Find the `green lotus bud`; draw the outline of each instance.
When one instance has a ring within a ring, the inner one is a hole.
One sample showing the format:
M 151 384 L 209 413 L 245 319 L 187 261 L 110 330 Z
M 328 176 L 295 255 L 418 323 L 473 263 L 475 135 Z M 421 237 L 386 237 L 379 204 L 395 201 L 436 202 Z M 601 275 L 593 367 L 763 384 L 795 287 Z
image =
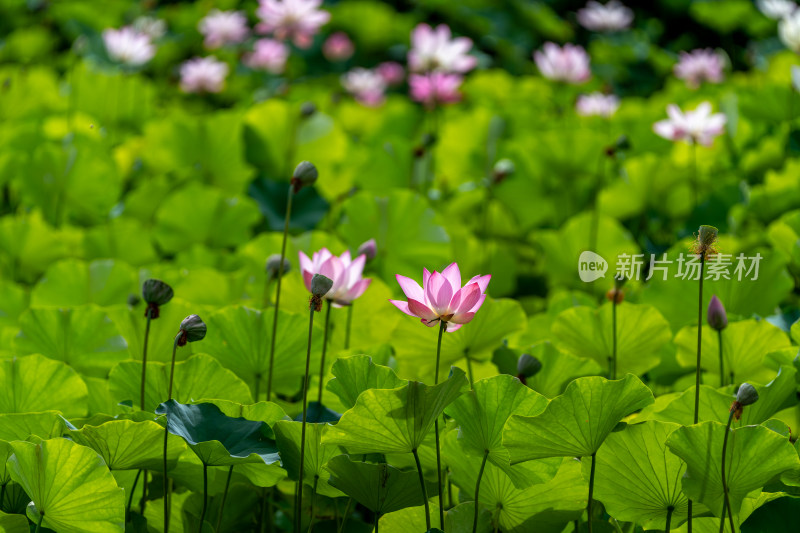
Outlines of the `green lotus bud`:
M 333 281 L 327 277 L 323 275 L 319 274 L 314 274 L 311 281 L 311 291 L 314 296 L 322 297 L 330 291 L 333 285 Z
M 283 264 L 281 269 L 281 258 L 280 254 L 273 254 L 268 257 L 265 266 L 268 279 L 272 280 L 284 275 L 291 270 L 291 264 L 288 258 L 283 257 Z
M 502 159 L 497 161 L 492 170 L 492 175 L 493 183 L 497 184 L 501 182 L 511 175 L 515 172 L 515 165 L 511 160 L 507 159 Z
M 302 118 L 307 118 L 313 115 L 317 110 L 316 105 L 312 102 L 304 102 L 301 106 L 300 112 Z
M 377 251 L 376 243 L 374 239 L 370 239 L 362 244 L 358 247 L 357 255 L 365 255 L 368 262 L 376 257 Z
M 758 392 L 750 383 L 744 383 L 739 387 L 736 398 L 736 402 L 742 406 L 746 406 L 751 405 L 757 402 L 759 398 Z
M 530 354 L 523 353 L 519 358 L 517 362 L 517 371 L 518 375 L 528 378 L 532 377 L 540 371 L 542 367 L 542 362 Z
M 201 340 L 205 337 L 207 330 L 207 326 L 197 314 L 187 316 L 181 323 L 180 330 L 181 335 L 178 341 L 178 346 L 183 346 L 188 342 L 193 342 Z
M 294 187 L 294 192 L 296 193 L 304 187 L 310 186 L 314 184 L 318 178 L 318 171 L 314 164 L 307 161 L 302 161 L 295 169 L 291 181 L 291 182 Z
M 139 296 L 135 294 L 129 294 L 127 300 L 127 302 L 130 307 L 134 307 L 138 305 L 139 304 L 141 300 Z
M 148 279 L 143 283 L 142 292 L 143 299 L 148 304 L 144 315 L 154 319 L 158 318 L 160 314 L 159 310 L 160 306 L 166 304 L 172 299 L 174 294 L 173 290 L 169 285 L 162 281 L 157 279 Z

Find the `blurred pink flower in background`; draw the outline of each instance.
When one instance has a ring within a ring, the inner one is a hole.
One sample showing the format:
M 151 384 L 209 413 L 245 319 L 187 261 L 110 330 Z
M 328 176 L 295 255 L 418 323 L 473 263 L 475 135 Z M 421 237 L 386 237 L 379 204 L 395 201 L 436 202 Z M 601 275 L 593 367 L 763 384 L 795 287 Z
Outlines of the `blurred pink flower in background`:
M 151 60 L 155 54 L 156 49 L 148 35 L 129 27 L 125 27 L 118 29 L 109 28 L 103 31 L 102 36 L 108 55 L 113 60 L 131 66 L 139 66 L 144 64 Z
M 390 86 L 398 85 L 403 82 L 405 75 L 405 70 L 400 63 L 391 61 L 380 63 L 376 68 L 376 70 L 380 76 L 384 79 L 385 83 Z
M 441 321 L 446 323 L 447 332 L 454 331 L 472 320 L 486 298 L 485 293 L 492 275 L 474 276 L 462 288 L 460 271 L 456 263 L 452 263 L 440 273 L 434 270 L 433 274 L 424 268 L 422 288 L 413 279 L 397 274 L 396 278 L 408 301 L 390 300 L 390 302 L 407 315 L 420 318 L 422 323 L 429 327 L 435 326 Z
M 452 38 L 451 31 L 447 25 L 442 24 L 433 29 L 428 24 L 422 23 L 415 27 L 411 35 L 411 49 L 408 54 L 408 60 L 410 69 L 415 72 L 440 71 L 458 73 L 464 73 L 474 68 L 478 60 L 468 54 L 473 44 L 471 39 L 464 37 Z
M 353 55 L 355 48 L 353 43 L 346 33 L 342 32 L 336 32 L 329 36 L 325 41 L 322 48 L 323 54 L 329 61 L 344 61 L 348 59 Z
M 200 58 L 194 58 L 183 63 L 180 68 L 180 86 L 182 91 L 188 93 L 198 93 L 203 92 L 218 93 L 224 88 L 224 84 L 229 68 L 227 64 L 218 60 L 212 56 Z
M 671 104 L 667 108 L 668 119 L 657 122 L 653 125 L 654 132 L 664 138 L 674 141 L 684 140 L 689 143 L 696 143 L 707 146 L 711 145 L 715 137 L 725 132 L 726 116 L 720 113 L 712 114 L 712 105 L 708 102 L 702 102 L 694 110 L 683 112 L 677 105 Z
M 322 5 L 322 0 L 260 0 L 260 5 L 257 11 L 257 15 L 262 22 L 257 26 L 257 30 L 262 33 L 273 33 L 276 38 L 282 40 L 291 39 L 295 45 L 301 48 L 307 48 L 311 45 L 314 35 L 318 32 L 320 27 L 327 23 L 331 14 L 318 8 Z
M 614 95 L 607 95 L 597 92 L 586 95 L 580 95 L 577 100 L 576 105 L 576 111 L 578 115 L 585 116 L 599 116 L 607 118 L 612 116 L 617 110 L 620 104 L 619 99 Z
M 344 74 L 341 78 L 342 86 L 360 102 L 364 105 L 372 107 L 380 105 L 384 102 L 387 84 L 378 72 L 373 70 L 357 67 Z
M 633 21 L 634 15 L 632 10 L 616 0 L 612 0 L 604 5 L 594 0 L 590 0 L 584 8 L 577 11 L 577 19 L 580 25 L 591 31 L 606 32 L 620 31 L 628 28 Z
M 457 102 L 462 98 L 459 89 L 463 81 L 463 77 L 457 74 L 450 74 L 442 72 L 433 72 L 428 74 L 412 74 L 409 78 L 410 93 L 413 100 L 423 103 L 429 108 L 435 107 L 436 105 Z
M 290 52 L 289 47 L 283 42 L 272 39 L 265 38 L 257 40 L 254 44 L 254 48 L 253 52 L 246 54 L 244 58 L 245 64 L 254 69 L 261 70 L 265 70 L 274 74 L 279 74 L 283 72 Z
M 226 45 L 240 43 L 246 39 L 249 33 L 246 16 L 242 13 L 237 11 L 221 11 L 217 9 L 212 9 L 198 24 L 198 29 L 204 37 L 204 46 L 209 49 L 216 49 Z
M 566 44 L 562 47 L 552 42 L 546 42 L 541 50 L 534 52 L 533 56 L 536 64 L 543 76 L 551 80 L 574 84 L 578 84 L 587 81 L 591 76 L 589 56 L 581 46 Z
M 311 280 L 315 274 L 322 274 L 333 281 L 333 285 L 324 298 L 331 301 L 335 307 L 347 306 L 364 293 L 371 283 L 371 279 L 362 277 L 366 256 L 362 254 L 353 260 L 349 251 L 345 251 L 341 256 L 335 256 L 326 247 L 314 253 L 311 258 L 301 251 L 299 257 L 301 272 L 306 287 L 311 293 Z
M 674 67 L 674 73 L 677 78 L 685 80 L 687 84 L 690 88 L 697 88 L 704 82 L 718 83 L 722 81 L 724 63 L 721 55 L 710 49 L 697 49 L 690 52 L 681 52 L 679 61 Z

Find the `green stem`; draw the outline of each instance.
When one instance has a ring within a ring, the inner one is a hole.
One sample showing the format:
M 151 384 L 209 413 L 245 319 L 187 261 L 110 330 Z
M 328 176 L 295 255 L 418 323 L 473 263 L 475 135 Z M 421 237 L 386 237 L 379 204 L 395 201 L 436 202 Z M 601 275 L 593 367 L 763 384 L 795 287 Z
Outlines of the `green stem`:
M 203 505 L 200 518 L 198 533 L 202 533 L 203 529 L 203 525 L 205 518 L 207 508 L 208 498 L 208 467 L 204 462 L 203 467 Z
M 144 512 L 147 499 L 147 494 L 148 486 L 147 482 L 148 478 L 148 470 L 144 469 L 143 472 L 143 482 L 142 497 L 140 501 L 140 514 L 144 515 Z
M 138 470 L 133 483 L 129 496 L 126 508 L 126 517 L 130 516 L 130 511 L 135 490 L 138 483 L 139 478 L 143 470 Z
M 665 533 L 669 533 L 671 530 L 671 521 L 674 510 L 674 507 L 670 505 L 667 509 L 666 525 L 665 529 Z
M 311 351 L 313 328 L 313 323 L 315 310 L 313 303 L 310 310 L 309 327 L 305 373 L 303 383 L 302 400 L 303 400 L 300 459 L 298 474 L 298 482 L 297 507 L 295 513 L 296 533 L 299 533 L 301 528 L 303 480 L 305 447 L 305 439 L 307 419 L 307 394 L 310 366 Z
M 216 524 L 215 531 L 220 531 L 220 529 L 222 522 L 223 513 L 228 494 L 229 488 L 234 466 L 231 464 L 227 477 L 225 487 L 223 493 L 222 499 L 219 510 L 218 517 Z
M 355 304 L 351 303 L 348 307 L 346 325 L 344 347 L 345 350 L 349 349 L 350 345 L 351 328 L 352 324 L 353 306 Z
M 722 330 L 718 330 L 719 359 L 720 388 L 725 385 L 724 374 L 724 364 L 723 349 Z
M 609 375 L 612 380 L 616 379 L 617 359 L 617 298 L 615 292 L 612 302 L 612 357 L 610 362 Z
M 164 515 L 164 532 L 169 532 L 169 526 L 170 512 L 169 505 L 169 487 L 167 473 L 168 468 L 167 455 L 168 437 L 169 433 L 167 424 L 165 428 L 163 447 L 163 485 Z M 167 401 L 172 400 L 172 395 L 175 361 L 178 342 L 183 332 L 179 332 L 174 339 L 171 364 L 170 376 Z
M 701 268 L 699 284 L 698 317 L 697 355 L 696 368 L 695 400 L 694 417 L 694 424 L 698 424 L 699 416 L 700 392 L 701 370 L 702 327 L 703 305 L 703 280 L 704 276 L 705 252 L 701 253 Z M 691 515 L 689 518 L 691 522 Z
M 282 272 L 285 258 L 287 239 L 289 229 L 293 196 L 293 185 L 290 184 L 288 192 L 287 205 L 281 252 L 279 271 L 277 278 L 274 313 L 273 320 L 267 381 L 266 400 L 270 401 L 271 397 L 275 350 L 280 303 Z
M 588 532 L 592 533 L 593 528 L 592 526 L 593 500 L 593 496 L 595 473 L 595 468 L 596 464 L 595 457 L 595 452 L 591 456 L 591 463 L 589 485 L 588 502 L 587 506 L 588 522 Z
M 490 451 L 485 450 L 479 471 L 475 488 L 474 505 L 473 529 L 472 530 L 473 533 L 477 533 L 477 529 L 479 513 L 479 497 L 480 485 L 482 477 L 488 457 Z
M 353 497 L 349 497 L 342 519 L 342 521 L 337 530 L 337 533 L 342 533 L 344 530 L 346 522 L 348 518 L 353 501 Z
M 374 512 L 374 533 L 379 533 L 379 518 L 380 516 L 378 512 Z
M 6 483 L 2 483 L 4 484 L 0 484 L 0 510 L 1 512 L 3 508 L 4 496 L 5 498 Z
M 697 208 L 699 201 L 699 179 L 697 161 L 697 146 L 696 142 L 692 142 L 691 145 L 692 169 L 692 181 L 694 196 L 694 207 Z
M 736 408 L 731 408 L 725 431 L 723 443 L 721 465 L 721 476 L 724 498 L 723 510 L 720 519 L 720 533 L 724 532 L 724 525 L 725 521 L 726 509 L 728 510 L 729 521 L 730 525 L 731 533 L 735 533 L 733 518 L 729 498 L 729 492 L 727 484 L 725 468 L 727 447 L 728 437 L 731 431 L 732 420 L 736 411 Z
M 40 533 L 41 527 L 43 521 L 44 515 L 44 513 L 40 513 L 40 517 L 37 523 L 36 530 L 35 528 L 35 533 Z
M 465 357 L 467 365 L 467 371 L 471 390 L 473 388 L 474 380 L 474 378 L 472 366 L 471 359 L 468 354 L 465 354 Z
M 149 307 L 146 312 L 146 325 L 144 338 L 142 362 L 142 371 L 140 391 L 140 406 L 141 410 L 145 410 L 145 387 L 147 363 L 147 353 L 151 320 L 151 310 Z
M 320 364 L 319 384 L 318 393 L 318 403 L 321 408 L 324 382 L 325 368 L 325 362 L 328 340 L 329 324 L 331 309 L 331 301 L 326 299 L 326 309 L 324 323 L 323 342 L 321 359 Z
M 263 294 L 262 301 L 262 308 L 266 309 L 270 306 L 269 297 L 269 291 L 272 279 L 268 273 L 265 277 L 265 281 Z M 283 273 L 279 271 L 278 276 L 279 276 Z
M 436 417 L 434 425 L 437 463 L 437 474 L 440 523 L 440 529 L 444 530 L 444 508 L 442 479 L 441 458 L 441 453 L 438 416 Z M 435 385 L 438 385 L 441 348 L 443 334 L 447 326 L 446 322 L 440 320 L 440 325 L 437 344 L 437 349 L 435 373 Z
M 319 476 L 315 474 L 313 488 L 311 496 L 310 507 L 310 521 L 308 531 L 308 533 L 312 533 L 314 522 L 314 507 L 316 496 Z
M 426 485 L 425 484 L 422 468 L 419 458 L 417 450 L 413 448 L 412 453 L 414 457 L 418 472 L 424 504 L 426 521 L 426 530 L 431 530 L 431 521 L 429 504 Z

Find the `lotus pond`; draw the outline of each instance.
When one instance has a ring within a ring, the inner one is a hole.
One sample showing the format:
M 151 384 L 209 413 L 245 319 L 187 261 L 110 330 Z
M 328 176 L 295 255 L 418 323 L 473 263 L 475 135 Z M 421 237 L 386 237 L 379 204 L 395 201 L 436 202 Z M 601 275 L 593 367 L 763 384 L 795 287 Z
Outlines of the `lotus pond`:
M 547 1 L 205 0 L 196 2 L 0 0 L 0 532 L 490 533 L 800 532 L 800 94 L 800 10 L 791 0 L 660 0 L 644 3 Z

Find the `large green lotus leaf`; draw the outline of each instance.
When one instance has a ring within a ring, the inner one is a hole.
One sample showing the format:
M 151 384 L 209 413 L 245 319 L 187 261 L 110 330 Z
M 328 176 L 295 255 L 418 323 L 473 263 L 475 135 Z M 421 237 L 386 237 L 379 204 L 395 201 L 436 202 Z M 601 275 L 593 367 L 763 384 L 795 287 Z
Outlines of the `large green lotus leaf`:
M 745 426 L 731 430 L 728 442 L 726 462 L 730 506 L 734 513 L 738 513 L 747 494 L 762 487 L 775 477 L 787 471 L 800 467 L 800 458 L 788 439 L 763 426 Z M 693 500 L 698 501 L 709 507 L 716 516 L 721 515 L 723 503 L 723 492 L 720 467 L 723 443 L 726 427 L 718 422 L 710 421 L 687 427 L 682 427 L 674 431 L 667 440 L 668 448 L 686 463 L 687 467 L 682 483 L 684 493 Z
M 326 199 L 333 200 L 337 199 L 348 194 L 353 187 L 353 182 L 356 174 L 355 170 L 351 164 L 349 155 L 352 151 L 348 135 L 342 128 L 341 124 L 325 113 L 318 111 L 298 124 L 296 131 L 296 148 L 295 157 L 297 161 L 306 160 L 313 161 L 322 177 L 315 186 Z M 330 176 L 336 176 L 336 179 L 325 179 Z
M 603 503 L 608 513 L 618 520 L 639 523 L 648 529 L 663 529 L 666 525 L 666 518 L 669 508 L 673 508 L 672 525 L 677 527 L 688 518 L 688 500 L 681 491 L 680 480 L 686 467 L 682 461 L 667 451 L 666 443 L 668 435 L 680 426 L 676 424 L 652 421 L 628 426 L 623 430 L 610 433 L 596 455 L 596 471 L 594 497 Z M 584 478 L 589 479 L 590 461 L 586 460 L 583 466 Z
M 47 270 L 44 276 L 31 292 L 31 305 L 35 307 L 53 306 L 62 307 L 72 307 L 92 303 L 103 306 L 126 303 L 129 294 L 138 292 L 136 285 L 137 276 L 133 268 L 123 262 L 107 259 L 88 262 L 72 259 L 66 259 L 53 264 Z
M 443 335 L 440 364 L 440 376 L 454 363 L 465 357 L 482 361 L 491 359 L 493 351 L 502 345 L 505 338 L 526 327 L 526 316 L 522 306 L 516 300 L 487 298 L 473 320 L 458 330 Z M 434 328 L 427 328 L 417 319 L 404 315 L 392 337 L 403 341 L 394 341 L 395 356 L 398 362 L 398 372 L 401 376 L 428 381 L 433 375 L 435 367 L 438 329 Z
M 404 386 L 408 382 L 399 378 L 391 368 L 375 364 L 370 356 L 364 355 L 356 355 L 348 357 L 340 357 L 332 366 L 331 372 L 335 377 L 327 383 L 326 388 L 338 396 L 343 406 L 349 409 L 354 407 L 359 396 L 362 392 L 372 389 L 392 389 Z
M 599 449 L 605 439 L 625 416 L 652 403 L 654 399 L 651 390 L 635 376 L 628 374 L 625 378 L 612 381 L 598 376 L 578 378 L 569 385 L 564 394 L 551 400 L 544 412 L 534 417 L 513 416 L 509 419 L 503 432 L 503 444 L 510 452 L 512 464 L 533 459 L 562 456 L 567 457 L 578 457 L 591 455 Z
M 433 529 L 427 530 L 425 510 L 423 505 L 416 507 L 409 507 L 380 516 L 379 530 L 384 533 L 399 533 L 437 531 L 439 513 L 439 506 L 433 501 L 429 501 L 429 508 Z M 453 533 L 473 533 L 474 502 L 465 502 L 445 511 L 445 531 Z M 493 531 L 492 520 L 492 515 L 488 510 L 480 508 L 476 533 L 489 533 Z
M 64 533 L 102 533 L 121 532 L 124 528 L 124 491 L 118 487 L 114 478 L 100 457 L 92 450 L 66 439 L 57 438 L 36 444 L 22 441 L 13 441 L 14 454 L 8 461 L 7 466 L 13 481 L 19 484 L 34 503 L 37 511 L 44 514 L 43 526 Z
M 8 514 L 0 511 L 0 533 L 30 533 L 29 521 L 26 516 L 14 514 Z
M 671 339 L 671 332 L 668 323 L 656 309 L 650 306 L 622 303 L 617 306 L 617 375 L 628 373 L 640 375 L 657 366 L 660 362 L 659 351 Z M 612 317 L 612 304 L 608 303 L 596 310 L 589 307 L 576 307 L 568 309 L 559 314 L 552 327 L 554 342 L 562 350 L 580 357 L 591 357 L 604 368 L 608 367 L 613 348 Z
M 189 184 L 173 193 L 164 200 L 156 215 L 155 239 L 162 250 L 173 253 L 188 249 L 193 245 L 199 243 L 215 248 L 222 248 L 236 246 L 249 240 L 252 228 L 260 218 L 259 211 L 253 200 L 239 196 L 229 196 L 220 190 L 207 187 L 195 182 Z M 185 213 L 192 213 L 192 217 L 187 217 Z
M 115 258 L 135 266 L 140 266 L 158 261 L 158 256 L 151 241 L 149 233 L 139 221 L 133 218 L 119 217 L 110 220 L 105 224 L 92 227 L 86 230 L 83 243 L 84 253 L 87 259 Z
M 413 471 L 403 471 L 385 463 L 377 464 L 351 460 L 348 455 L 340 455 L 330 459 L 324 467 L 332 474 L 329 483 L 372 511 L 381 515 L 410 507 L 420 506 L 424 504 L 420 488 L 418 473 Z
M 378 255 L 369 266 L 387 281 L 397 274 L 415 277 L 421 276 L 423 268 L 443 268 L 449 260 L 450 241 L 445 229 L 437 224 L 435 212 L 422 197 L 413 192 L 405 190 L 393 190 L 385 196 L 377 198 L 369 192 L 357 193 L 342 204 L 344 219 L 338 226 L 339 233 L 350 248 L 355 249 L 362 243 L 372 238 L 376 240 Z
M 93 305 L 88 305 L 69 309 L 49 308 L 30 308 L 20 316 L 20 324 L 21 332 L 15 340 L 15 346 L 18 352 L 24 354 L 39 353 L 52 359 L 65 362 L 80 372 L 91 376 L 105 377 L 113 365 L 126 357 L 127 344 L 104 311 Z
M 579 377 L 601 374 L 602 368 L 594 360 L 575 356 L 561 351 L 550 342 L 544 342 L 534 346 L 525 352 L 537 358 L 542 364 L 541 369 L 533 376 L 526 379 L 528 387 L 551 399 L 562 393 L 569 382 Z
M 29 303 L 29 297 L 27 292 L 20 286 L 8 280 L 0 280 L 0 327 L 16 327 L 18 318 L 28 307 Z
M 559 460 L 551 461 L 552 468 L 544 480 L 527 472 L 517 476 L 521 469 L 511 466 L 509 452 L 502 444 L 502 431 L 507 420 L 511 415 L 532 416 L 540 414 L 547 406 L 549 400 L 524 385 L 515 377 L 508 375 L 499 375 L 494 377 L 475 382 L 472 389 L 458 398 L 445 409 L 445 414 L 455 419 L 459 427 L 458 436 L 460 441 L 472 452 L 480 456 L 488 452 L 488 460 L 507 474 L 519 488 L 523 488 L 531 483 L 548 481 L 556 472 L 560 464 Z
M 323 442 L 326 433 L 330 433 L 334 426 L 319 423 L 306 423 L 306 431 L 305 454 L 303 468 L 303 483 L 313 487 L 316 479 L 318 493 L 330 497 L 338 497 L 344 495 L 337 489 L 330 485 L 328 481 L 331 475 L 325 468 L 326 463 L 334 457 L 345 452 L 340 446 Z M 289 478 L 297 482 L 300 463 L 300 449 L 302 430 L 302 422 L 284 420 L 276 422 L 274 429 L 282 466 L 287 472 Z
M 17 440 L 27 440 L 31 435 L 45 440 L 61 436 L 66 429 L 66 425 L 64 419 L 58 411 L 45 411 L 47 412 L 32 413 L 28 412 L 24 413 L 0 414 L 0 440 L 10 441 Z
M 110 470 L 131 470 L 135 469 L 156 470 L 163 469 L 164 451 L 163 447 L 164 435 L 164 427 L 153 421 L 111 420 L 97 426 L 85 425 L 79 430 L 69 431 L 73 440 L 96 451 L 104 460 Z M 169 463 L 173 465 L 186 448 L 182 438 L 171 435 L 167 442 L 167 458 Z
M 523 489 L 518 488 L 503 470 L 487 461 L 481 481 L 479 501 L 486 509 L 496 514 L 501 530 L 521 533 L 527 531 L 560 532 L 565 522 L 578 518 L 586 506 L 588 485 L 581 477 L 580 463 L 572 458 L 559 460 L 556 475 L 546 482 L 535 483 Z M 453 481 L 468 498 L 473 498 L 482 456 L 470 454 L 458 444 L 454 433 L 450 433 L 445 440 L 448 461 Z
M 195 354 L 186 360 L 175 364 L 175 371 L 172 397 L 182 402 L 203 399 L 223 399 L 245 404 L 253 403 L 249 387 L 232 372 L 223 367 L 217 360 L 206 354 Z M 120 402 L 133 400 L 136 406 L 141 394 L 140 390 L 142 363 L 137 361 L 124 361 L 113 368 L 109 375 L 109 388 L 112 398 Z M 145 387 L 145 410 L 153 411 L 168 396 L 170 365 L 163 363 L 148 363 Z
M 772 531 L 796 531 L 800 530 L 800 498 L 786 496 L 767 503 L 753 512 L 741 525 L 741 533 L 766 533 Z
M 359 396 L 355 406 L 344 414 L 336 426 L 332 426 L 325 438 L 325 443 L 343 446 L 351 453 L 408 453 L 417 450 L 443 410 L 459 396 L 468 385 L 465 373 L 457 368 L 453 368 L 450 377 L 437 386 L 427 386 L 419 382 L 412 381 L 401 388 L 391 389 L 371 389 L 364 392 Z
M 60 410 L 67 416 L 86 416 L 88 412 L 87 396 L 88 392 L 87 386 L 74 369 L 63 363 L 38 355 L 31 355 L 0 362 L 0 413 L 18 413 Z
M 734 379 L 743 379 L 763 381 L 774 373 L 763 365 L 768 353 L 790 347 L 792 342 L 785 333 L 765 320 L 745 320 L 730 323 L 722 333 L 722 342 L 726 381 L 730 381 L 730 373 L 733 373 Z M 707 326 L 703 326 L 701 367 L 711 376 L 711 383 L 719 384 L 719 346 L 718 333 Z M 697 358 L 697 326 L 689 326 L 681 329 L 675 337 L 674 342 L 678 348 L 676 358 L 682 366 L 695 368 Z
M 28 215 L 6 216 L 0 219 L 0 257 L 0 269 L 5 279 L 18 280 L 33 283 L 54 260 L 71 255 L 78 243 L 79 234 L 66 230 L 58 230 L 50 226 L 43 218 L 39 211 L 34 211 Z
M 159 405 L 155 413 L 167 415 L 167 428 L 170 433 L 182 437 L 206 466 L 228 466 L 245 463 L 256 463 L 263 462 L 269 464 L 279 461 L 278 452 L 275 442 L 266 436 L 264 430 L 266 424 L 262 422 L 230 417 L 224 414 L 216 405 L 209 403 L 191 405 L 181 404 L 173 399 Z
M 301 118 L 301 112 L 297 105 L 282 99 L 271 98 L 263 102 L 250 106 L 243 117 L 244 138 L 247 160 L 262 170 L 272 172 L 281 172 L 288 179 L 293 169 L 292 162 L 287 162 L 287 156 L 292 138 L 288 133 L 290 126 Z
M 257 380 L 260 384 L 257 388 L 265 392 L 269 367 L 270 349 L 274 308 L 263 311 L 238 306 L 228 307 L 210 315 L 207 320 L 209 332 L 204 341 L 204 349 L 215 356 L 223 364 L 255 389 Z M 308 342 L 308 316 L 280 311 L 278 317 L 278 339 L 276 340 L 272 383 L 275 391 L 286 394 L 294 394 L 301 388 Z M 318 368 L 321 351 L 323 334 L 320 320 L 316 326 L 311 349 L 311 368 Z

